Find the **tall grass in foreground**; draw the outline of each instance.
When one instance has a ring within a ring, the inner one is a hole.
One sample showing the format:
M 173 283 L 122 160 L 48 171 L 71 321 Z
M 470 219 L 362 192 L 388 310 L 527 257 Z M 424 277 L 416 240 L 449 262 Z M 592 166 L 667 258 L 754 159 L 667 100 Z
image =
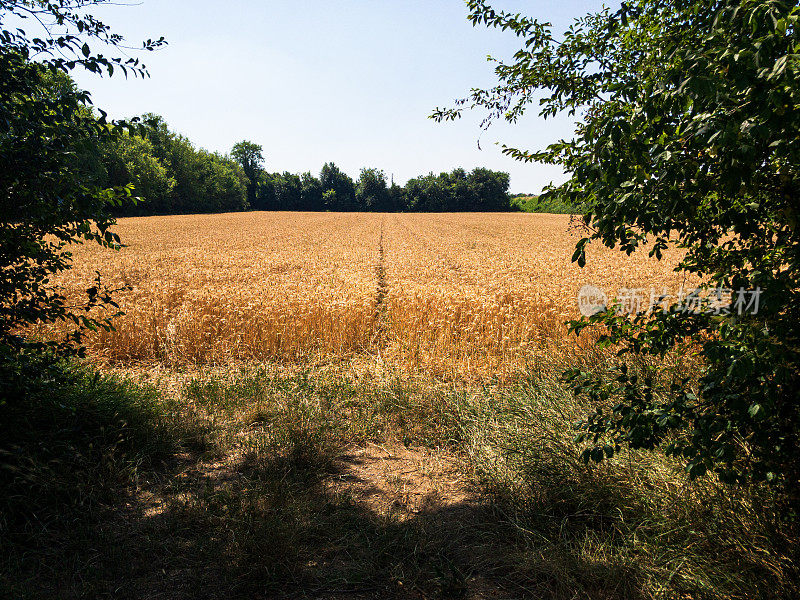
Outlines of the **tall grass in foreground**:
M 277 369 L 210 371 L 180 376 L 177 397 L 166 402 L 144 385 L 80 375 L 66 404 L 89 416 L 76 425 L 70 410 L 44 422 L 16 421 L 31 429 L 16 438 L 29 441 L 23 455 L 38 457 L 46 450 L 32 443 L 36 431 L 60 431 L 61 445 L 92 457 L 91 462 L 60 451 L 60 472 L 46 456 L 31 473 L 50 473 L 76 485 L 72 503 L 86 510 L 62 512 L 58 494 L 42 494 L 25 479 L 14 479 L 15 503 L 5 505 L 3 584 L 13 597 L 119 597 L 231 598 L 309 596 L 346 593 L 378 598 L 544 597 L 549 598 L 792 598 L 797 584 L 796 535 L 774 510 L 766 489 L 725 487 L 708 480 L 689 483 L 678 465 L 654 453 L 625 453 L 598 467 L 581 463 L 570 425 L 588 409 L 574 402 L 546 368 L 513 385 L 456 385 L 341 366 L 288 372 Z M 341 458 L 368 444 L 455 459 L 466 477 L 471 501 L 430 505 L 415 514 L 380 509 L 348 489 L 356 475 L 343 469 Z M 8 535 L 11 530 L 28 532 L 23 538 Z
M 583 464 L 572 440 L 574 433 L 568 425 L 584 417 L 591 408 L 571 402 L 558 380 L 542 375 L 514 389 L 499 389 L 475 397 L 464 420 L 465 446 L 474 477 L 515 531 L 514 537 L 522 550 L 519 567 L 529 580 L 539 582 L 543 592 L 559 597 L 606 596 L 608 589 L 598 590 L 598 575 L 603 574 L 618 584 L 621 597 L 690 597 L 715 598 L 790 597 L 797 582 L 797 539 L 782 527 L 782 516 L 775 511 L 770 492 L 763 488 L 732 488 L 707 479 L 689 483 L 682 465 L 654 452 L 627 452 L 599 465 Z
M 79 365 L 42 359 L 29 363 L 19 362 L 16 373 L 5 364 L 1 372 L 3 396 L 0 411 L 0 535 L 12 537 L 34 535 L 56 523 L 97 512 L 117 502 L 119 488 L 134 482 L 141 471 L 151 469 L 159 462 L 172 459 L 179 447 L 176 441 L 183 426 L 174 401 L 165 399 L 155 388 L 99 373 Z

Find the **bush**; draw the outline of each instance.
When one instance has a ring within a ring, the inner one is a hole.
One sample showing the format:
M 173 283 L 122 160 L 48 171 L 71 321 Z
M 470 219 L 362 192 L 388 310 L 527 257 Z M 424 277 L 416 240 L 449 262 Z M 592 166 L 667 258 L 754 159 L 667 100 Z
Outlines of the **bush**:
M 171 415 L 173 407 L 166 403 L 154 388 L 100 373 L 78 364 L 36 355 L 4 361 L 0 368 L 0 384 L 5 393 L 0 404 L 0 538 L 7 536 L 15 537 L 34 528 L 68 522 L 77 515 L 90 516 L 102 506 L 115 500 L 123 487 L 135 478 L 140 469 L 154 466 L 174 453 L 180 441 L 178 425 Z

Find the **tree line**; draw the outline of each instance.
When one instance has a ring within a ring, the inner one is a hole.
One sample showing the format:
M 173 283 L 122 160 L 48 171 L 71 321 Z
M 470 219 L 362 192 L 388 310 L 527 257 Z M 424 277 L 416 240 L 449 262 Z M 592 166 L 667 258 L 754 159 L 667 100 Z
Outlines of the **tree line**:
M 357 211 L 406 212 L 510 211 L 518 209 L 508 194 L 510 178 L 508 173 L 479 168 L 470 171 L 460 168 L 438 175 L 431 173 L 411 179 L 402 187 L 377 168 L 363 168 L 356 181 L 332 162 L 326 163 L 317 176 L 309 172 L 298 174 L 288 172 L 272 173 L 265 168 L 262 146 L 249 141 L 238 142 L 228 156 L 197 149 L 189 139 L 170 130 L 163 117 L 146 113 L 138 131 L 114 138 L 99 149 L 94 165 L 96 179 L 101 186 L 110 187 L 132 184 L 139 201 L 116 207 L 116 216 L 226 212 L 250 210 Z

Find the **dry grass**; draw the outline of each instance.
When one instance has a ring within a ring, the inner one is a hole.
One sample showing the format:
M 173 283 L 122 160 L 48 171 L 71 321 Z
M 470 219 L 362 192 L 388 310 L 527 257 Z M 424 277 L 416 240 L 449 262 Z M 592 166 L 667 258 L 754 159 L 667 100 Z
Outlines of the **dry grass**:
M 676 464 L 655 453 L 629 453 L 596 467 L 579 461 L 569 424 L 585 411 L 554 378 L 538 377 L 508 385 L 457 385 L 355 373 L 350 365 L 330 365 L 289 375 L 272 366 L 247 371 L 198 368 L 192 376 L 158 369 L 127 380 L 80 376 L 63 402 L 94 407 L 80 396 L 82 390 L 102 399 L 96 419 L 50 432 L 54 419 L 20 438 L 19 422 L 3 432 L 35 451 L 36 462 L 17 464 L 23 475 L 9 498 L 22 507 L 9 530 L 0 521 L 0 596 L 12 598 L 353 598 L 376 599 L 598 598 L 622 600 L 794 598 L 797 580 L 789 538 L 779 529 L 762 490 L 727 488 L 711 481 L 688 482 Z M 45 380 L 40 404 L 26 409 L 40 416 L 49 396 Z M 152 384 L 173 391 L 167 404 L 155 394 Z M 34 436 L 48 441 L 42 449 Z
M 118 365 L 146 361 L 174 365 L 269 361 L 290 364 L 363 356 L 408 373 L 422 372 L 444 378 L 508 377 L 542 356 L 571 351 L 576 342 L 567 336 L 563 321 L 577 314 L 577 289 L 589 282 L 614 293 L 619 287 L 679 286 L 682 280 L 672 270 L 678 256 L 674 252 L 659 263 L 642 256 L 626 257 L 617 251 L 593 247 L 587 267 L 579 270 L 570 260 L 579 232 L 569 231 L 568 215 L 504 214 L 410 214 L 249 213 L 122 219 L 117 229 L 128 246 L 118 253 L 83 246 L 75 252 L 75 268 L 60 282 L 74 293 L 86 288 L 95 271 L 100 271 L 110 287 L 129 285 L 134 289 L 119 296 L 125 316 L 117 321 L 117 332 L 97 334 L 88 341 L 93 358 Z

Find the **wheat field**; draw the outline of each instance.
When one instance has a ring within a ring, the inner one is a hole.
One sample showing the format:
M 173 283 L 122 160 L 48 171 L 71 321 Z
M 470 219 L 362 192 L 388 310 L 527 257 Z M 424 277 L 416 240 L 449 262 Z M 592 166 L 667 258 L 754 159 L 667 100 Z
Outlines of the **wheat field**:
M 577 347 L 562 322 L 578 315 L 577 292 L 583 284 L 593 284 L 613 294 L 619 287 L 678 287 L 683 281 L 673 270 L 678 257 L 674 251 L 659 262 L 642 253 L 629 257 L 616 250 L 591 245 L 585 269 L 570 262 L 576 240 L 581 236 L 566 215 L 522 214 L 253 213 L 125 218 L 115 228 L 127 246 L 118 252 L 85 245 L 74 251 L 74 267 L 58 282 L 77 298 L 99 270 L 107 287 L 131 287 L 116 296 L 125 315 L 116 320 L 116 331 L 91 334 L 87 341 L 91 358 L 111 365 L 156 362 L 171 366 L 244 362 L 272 362 L 290 365 L 361 357 L 391 368 L 446 377 L 505 377 L 539 358 Z

